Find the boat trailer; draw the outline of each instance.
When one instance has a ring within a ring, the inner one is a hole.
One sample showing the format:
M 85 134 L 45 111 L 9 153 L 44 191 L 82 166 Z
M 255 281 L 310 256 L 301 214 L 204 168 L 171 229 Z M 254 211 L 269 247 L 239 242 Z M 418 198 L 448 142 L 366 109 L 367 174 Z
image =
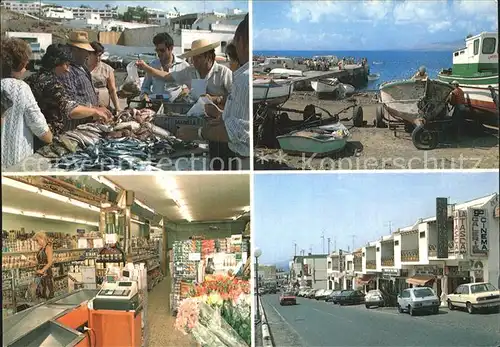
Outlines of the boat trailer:
M 306 105 L 303 110 L 288 108 L 281 106 L 284 104 L 278 105 L 272 105 L 265 102 L 254 105 L 255 109 L 254 114 L 254 141 L 255 147 L 261 147 L 273 149 L 281 148 L 277 139 L 278 136 L 287 134 L 293 131 L 302 130 L 309 128 L 333 124 L 343 121 L 348 121 L 352 120 L 354 127 L 362 127 L 365 123 L 363 119 L 363 110 L 361 106 L 357 104 L 353 104 L 333 114 L 321 107 L 311 104 Z M 340 115 L 346 112 L 352 108 L 352 117 L 340 118 Z M 298 120 L 292 120 L 289 115 L 292 113 L 302 115 L 302 119 Z

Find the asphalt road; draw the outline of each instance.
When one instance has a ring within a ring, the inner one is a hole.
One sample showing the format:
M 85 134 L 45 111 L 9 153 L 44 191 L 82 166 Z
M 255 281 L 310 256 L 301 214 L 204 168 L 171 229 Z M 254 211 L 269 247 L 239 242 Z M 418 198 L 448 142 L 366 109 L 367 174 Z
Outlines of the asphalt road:
M 500 346 L 500 314 L 496 313 L 475 314 L 471 315 L 462 311 L 450 311 L 442 307 L 438 315 L 432 315 L 422 314 L 412 317 L 407 314 L 399 314 L 395 308 L 373 308 L 368 310 L 363 305 L 341 306 L 309 299 L 297 298 L 297 306 L 279 306 L 279 295 L 263 295 L 262 300 L 274 341 L 276 347 L 319 346 L 452 346 Z

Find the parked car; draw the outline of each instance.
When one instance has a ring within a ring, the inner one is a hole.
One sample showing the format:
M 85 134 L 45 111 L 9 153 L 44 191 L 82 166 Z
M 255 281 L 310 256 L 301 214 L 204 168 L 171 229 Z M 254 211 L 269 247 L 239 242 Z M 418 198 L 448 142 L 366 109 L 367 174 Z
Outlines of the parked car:
M 298 294 L 299 297 L 303 297 L 307 294 L 310 289 L 308 288 L 304 288 L 300 290 Z
M 482 282 L 480 283 L 472 283 L 460 285 L 453 294 L 449 294 L 447 300 L 448 308 L 452 310 L 458 307 L 467 309 L 467 311 L 471 314 L 480 309 L 488 309 L 499 310 L 500 306 L 500 291 L 490 283 Z
M 279 302 L 280 300 L 280 305 L 296 305 L 296 297 L 293 292 L 282 292 L 280 295 Z
M 319 300 L 322 296 L 325 291 L 324 289 L 319 289 L 319 290 L 315 292 L 314 299 Z
M 365 307 L 368 309 L 375 306 L 380 307 L 384 306 L 384 301 L 382 293 L 378 290 L 371 290 L 366 294 L 365 299 Z
M 319 289 L 311 289 L 307 294 L 305 297 L 310 299 L 315 297 L 315 295 L 318 290 Z
M 433 290 L 427 287 L 417 287 L 415 288 L 410 288 L 403 290 L 401 294 L 398 297 L 398 302 L 397 306 L 399 313 L 408 312 L 412 317 L 418 312 L 425 311 L 432 312 L 434 315 L 439 313 L 440 300 Z
M 338 301 L 341 295 L 345 290 L 335 290 L 327 297 L 326 301 L 329 302 L 333 302 L 333 304 L 338 304 Z
M 323 300 L 326 301 L 326 300 L 333 291 L 334 290 L 330 290 L 328 289 L 324 291 L 319 299 L 319 300 Z
M 344 290 L 338 298 L 338 302 L 341 306 L 351 304 L 359 304 L 363 303 L 365 299 L 364 300 L 365 295 L 360 291 L 356 290 Z

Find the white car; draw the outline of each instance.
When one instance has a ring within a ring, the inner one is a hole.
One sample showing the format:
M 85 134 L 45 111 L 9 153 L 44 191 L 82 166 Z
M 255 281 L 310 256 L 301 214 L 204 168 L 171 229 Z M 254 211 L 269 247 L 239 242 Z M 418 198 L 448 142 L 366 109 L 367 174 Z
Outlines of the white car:
M 380 307 L 384 306 L 384 300 L 382 294 L 379 290 L 371 290 L 366 294 L 365 299 L 365 307 L 368 309 L 373 306 Z
M 417 312 L 426 311 L 432 312 L 434 314 L 439 314 L 440 300 L 432 289 L 427 287 L 417 287 L 415 288 L 410 288 L 403 290 L 401 294 L 398 297 L 397 302 L 398 302 L 397 306 L 399 313 L 408 312 L 412 316 L 416 315 Z
M 319 299 L 322 295 L 325 290 L 323 289 L 321 289 L 316 292 L 315 293 L 314 298 L 318 300 L 319 300 Z
M 500 307 L 500 291 L 490 283 L 482 282 L 480 283 L 472 283 L 460 285 L 453 294 L 449 294 L 447 300 L 448 308 L 452 310 L 458 307 L 461 308 L 466 308 L 470 315 L 479 309 L 489 309 L 498 310 Z

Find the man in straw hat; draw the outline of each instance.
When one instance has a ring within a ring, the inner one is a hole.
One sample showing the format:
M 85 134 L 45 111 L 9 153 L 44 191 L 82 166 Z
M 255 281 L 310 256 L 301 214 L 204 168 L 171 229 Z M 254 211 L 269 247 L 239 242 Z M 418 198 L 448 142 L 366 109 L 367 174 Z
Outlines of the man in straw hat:
M 153 37 L 153 42 L 158 59 L 154 60 L 150 63 L 151 67 L 157 70 L 162 70 L 168 72 L 174 72 L 182 70 L 190 66 L 187 62 L 173 54 L 174 46 L 174 39 L 167 33 L 159 33 Z M 149 95 L 154 94 L 163 94 L 167 91 L 178 88 L 179 84 L 174 81 L 169 81 L 164 78 L 154 76 L 149 74 L 145 76 L 141 89 L 141 97 L 147 101 L 149 101 Z
M 466 103 L 465 95 L 463 91 L 460 87 L 458 81 L 455 80 L 450 83 L 454 88 L 450 93 L 447 98 L 447 102 L 453 106 L 452 122 L 453 128 L 453 136 L 456 140 L 460 140 L 463 124 L 464 116 L 466 109 L 465 107 Z
M 88 112 L 72 113 L 71 118 L 67 125 L 65 130 L 71 130 L 76 128 L 79 124 L 88 123 L 94 119 L 98 119 L 107 122 L 112 116 L 111 112 L 105 107 L 98 107 L 98 98 L 95 88 L 93 87 L 91 74 L 85 65 L 88 56 L 94 50 L 90 44 L 88 37 L 88 33 L 83 31 L 75 31 L 70 33 L 66 46 L 67 52 L 71 58 L 70 67 L 68 73 L 58 76 L 59 81 L 64 85 L 66 91 L 69 95 L 76 103 L 87 107 Z
M 224 104 L 232 85 L 232 71 L 227 67 L 217 63 L 215 49 L 220 46 L 220 42 L 211 42 L 204 39 L 192 41 L 191 50 L 180 56 L 182 58 L 187 58 L 191 59 L 192 65 L 184 69 L 175 71 L 168 71 L 155 69 L 147 65 L 144 61 L 140 60 L 135 64 L 153 76 L 163 78 L 169 81 L 174 81 L 179 84 L 185 84 L 190 88 L 193 96 L 198 97 L 205 94 L 209 95 L 214 102 L 220 105 Z M 213 170 L 223 170 L 229 167 L 226 158 L 230 157 L 232 153 L 230 151 L 227 142 L 213 141 L 209 141 L 209 152 L 210 156 L 213 160 L 211 165 Z
M 182 139 L 187 140 L 203 139 L 211 141 L 227 142 L 233 154 L 229 160 L 231 165 L 230 170 L 248 170 L 250 166 L 250 140 L 249 117 L 249 90 L 250 86 L 249 69 L 249 32 L 248 13 L 236 30 L 233 41 L 236 48 L 241 67 L 233 73 L 233 87 L 223 110 L 222 117 L 210 122 L 205 126 L 200 128 L 191 126 L 181 126 L 178 131 L 177 136 Z

